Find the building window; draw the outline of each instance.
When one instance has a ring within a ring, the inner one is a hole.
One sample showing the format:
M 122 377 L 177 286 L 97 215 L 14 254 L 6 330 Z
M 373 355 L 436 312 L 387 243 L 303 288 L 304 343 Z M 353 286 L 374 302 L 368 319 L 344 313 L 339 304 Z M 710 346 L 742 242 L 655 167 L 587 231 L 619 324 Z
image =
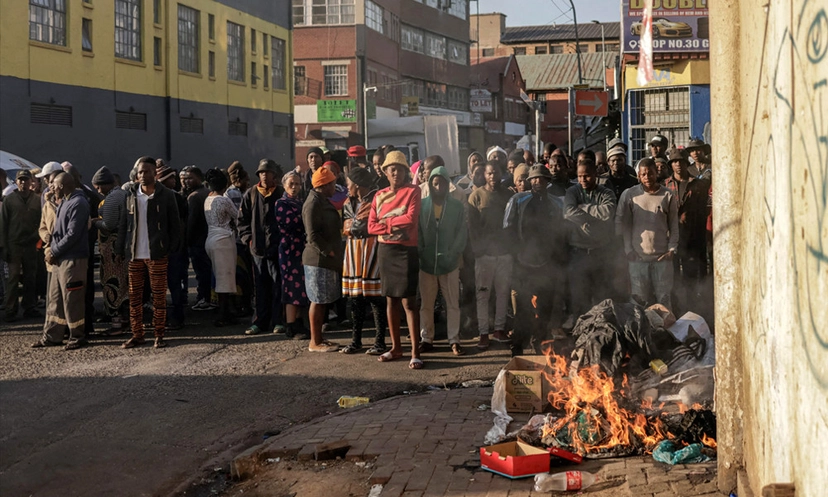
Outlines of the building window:
M 153 22 L 156 24 L 161 24 L 161 20 L 162 0 L 153 0 Z
M 424 88 L 422 80 L 416 80 L 408 79 L 403 82 L 402 88 L 402 97 L 418 97 L 420 103 L 424 103 Z
M 209 51 L 208 54 L 208 76 L 211 78 L 215 78 L 215 52 L 213 51 Z
M 545 46 L 536 46 L 534 52 L 536 55 L 547 54 L 547 47 Z
M 245 82 L 244 71 L 245 56 L 244 51 L 245 44 L 244 41 L 244 30 L 243 26 L 231 22 L 227 22 L 227 50 L 228 64 L 227 68 L 229 80 L 241 82 Z
M 629 92 L 630 145 L 631 159 L 636 161 L 649 155 L 648 142 L 649 138 L 656 134 L 661 134 L 667 137 L 670 143 L 687 143 L 690 138 L 690 90 L 686 87 L 633 90 Z
M 348 96 L 348 65 L 328 65 L 324 66 L 325 90 L 325 96 Z
M 524 47 L 515 47 L 514 50 L 514 54 L 517 55 L 526 55 L 526 48 Z
M 419 53 L 424 53 L 424 35 L 423 31 L 413 27 L 405 25 L 402 25 L 401 30 L 401 45 L 403 49 Z
M 365 0 L 365 23 L 367 27 L 376 31 L 382 34 L 385 34 L 384 25 L 384 9 L 372 1 L 370 0 Z
M 425 105 L 434 107 L 447 108 L 447 86 L 443 84 L 429 82 L 425 82 Z
M 93 52 L 92 37 L 92 20 L 87 18 L 82 18 L 82 50 L 85 52 Z
M 492 48 L 483 48 L 482 51 L 482 57 L 490 57 L 494 56 L 494 49 Z
M 246 122 L 242 122 L 238 120 L 233 121 L 228 121 L 228 134 L 231 136 L 248 136 L 248 127 Z
M 305 0 L 292 0 L 292 8 L 293 26 L 305 25 L 305 8 L 304 4 Z
M 119 111 L 115 110 L 115 128 L 120 129 L 138 130 L 147 131 L 147 115 L 144 113 L 140 113 L 129 111 Z
M 268 57 L 269 53 L 269 50 L 268 35 L 265 33 L 262 34 L 262 38 L 263 44 L 262 42 L 263 53 L 264 57 Z
M 251 33 L 250 37 L 251 41 L 251 53 L 255 54 L 257 51 L 257 34 L 256 30 L 251 28 Z
M 275 37 L 271 37 L 272 59 L 271 63 L 272 65 L 271 69 L 272 71 L 271 82 L 273 90 L 286 90 L 286 72 L 285 68 L 286 50 L 286 41 Z
M 606 52 L 611 53 L 616 53 L 620 51 L 620 46 L 619 44 L 607 43 L 606 46 Z M 604 46 L 600 43 L 596 45 L 596 52 L 603 52 L 603 50 Z
M 180 117 L 180 132 L 184 133 L 203 134 L 203 119 L 199 118 L 189 117 Z
M 450 109 L 461 110 L 468 110 L 469 104 L 469 92 L 466 88 L 450 87 L 448 91 L 448 105 Z
M 467 15 L 467 0 L 443 0 L 444 7 L 448 3 L 446 11 L 450 14 L 461 19 L 465 20 Z
M 199 28 L 200 12 L 194 9 L 178 4 L 178 64 L 179 70 L 195 73 L 200 73 L 199 54 Z
M 452 40 L 448 40 L 448 58 L 451 62 L 463 65 L 468 65 L 468 47 L 466 44 Z
M 564 52 L 563 46 L 559 45 L 554 45 L 556 46 L 552 46 L 551 49 L 550 53 L 553 54 L 563 54 Z
M 268 90 L 269 86 L 269 68 L 266 64 L 265 66 L 264 64 L 262 74 L 263 84 L 263 88 Z
M 215 16 L 212 14 L 208 14 L 208 40 L 213 41 L 215 40 Z
M 257 70 L 257 66 L 256 62 L 251 62 L 251 85 L 256 87 L 258 78 Z
M 306 77 L 305 66 L 294 66 L 294 95 L 307 95 L 306 88 Z
M 159 37 L 153 37 L 153 62 L 155 66 L 162 66 L 162 39 Z
M 29 16 L 30 39 L 33 40 L 56 45 L 66 46 L 66 0 L 30 0 Z
M 138 61 L 142 61 L 141 32 L 141 0 L 115 0 L 115 56 L 121 58 Z
M 430 33 L 426 33 L 425 37 L 426 51 L 426 55 L 436 58 L 444 60 L 446 59 L 446 40 L 444 37 Z

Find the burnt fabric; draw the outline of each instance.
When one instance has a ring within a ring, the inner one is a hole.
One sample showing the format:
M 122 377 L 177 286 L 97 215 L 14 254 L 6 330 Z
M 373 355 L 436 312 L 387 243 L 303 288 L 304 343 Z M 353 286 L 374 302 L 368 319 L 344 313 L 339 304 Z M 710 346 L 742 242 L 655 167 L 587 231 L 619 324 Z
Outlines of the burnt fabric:
M 651 359 L 667 355 L 669 351 L 680 344 L 668 331 L 653 328 L 645 314 L 643 307 L 632 303 L 615 303 L 611 298 L 601 302 L 579 318 L 572 333 L 575 340 L 575 349 L 584 351 L 580 365 L 599 365 L 608 375 L 613 376 L 618 372 L 625 357 L 629 353 L 631 369 L 645 369 Z

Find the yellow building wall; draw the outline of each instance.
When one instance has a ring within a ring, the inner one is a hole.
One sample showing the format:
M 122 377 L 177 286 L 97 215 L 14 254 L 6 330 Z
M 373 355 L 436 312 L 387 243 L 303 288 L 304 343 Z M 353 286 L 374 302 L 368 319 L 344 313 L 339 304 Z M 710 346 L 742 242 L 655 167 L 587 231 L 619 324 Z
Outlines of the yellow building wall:
M 142 15 L 142 62 L 114 57 L 114 2 L 110 0 L 67 0 L 67 45 L 63 47 L 29 40 L 29 2 L 22 0 L 0 0 L 0 75 L 45 82 L 193 101 L 286 113 L 293 113 L 292 34 L 289 30 L 210 0 L 190 0 L 179 3 L 200 11 L 200 74 L 189 74 L 178 70 L 178 1 L 161 0 L 163 12 L 159 24 L 153 23 L 153 0 L 144 0 Z M 262 33 L 286 40 L 285 68 L 287 88 L 283 90 L 264 89 L 261 79 L 256 86 L 251 85 L 250 62 L 257 62 L 257 74 L 261 77 L 265 66 L 272 67 L 272 55 L 264 57 Z M 245 26 L 245 83 L 229 82 L 227 78 L 227 20 Z M 92 53 L 82 51 L 82 21 L 85 17 L 92 20 Z M 153 37 L 162 38 L 163 49 L 161 67 L 153 66 Z M 209 78 L 207 72 L 209 51 L 215 51 L 215 78 Z M 208 39 L 208 14 L 215 15 L 215 40 Z M 256 29 L 257 49 L 256 54 L 251 54 L 250 29 Z

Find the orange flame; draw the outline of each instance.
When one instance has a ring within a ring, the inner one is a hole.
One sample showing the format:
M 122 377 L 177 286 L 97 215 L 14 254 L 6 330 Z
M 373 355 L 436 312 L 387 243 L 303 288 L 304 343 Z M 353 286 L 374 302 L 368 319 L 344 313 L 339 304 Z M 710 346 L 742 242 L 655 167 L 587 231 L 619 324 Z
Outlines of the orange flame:
M 536 295 L 532 297 L 531 301 L 533 308 L 537 309 L 537 306 L 538 296 Z
M 546 351 L 547 364 L 551 372 L 544 372 L 549 384 L 548 399 L 553 408 L 564 413 L 550 426 L 544 426 L 542 436 L 565 434 L 567 440 L 571 439 L 570 448 L 583 455 L 617 447 L 627 447 L 633 445 L 631 437 L 636 436 L 643 444 L 648 453 L 661 441 L 667 438 L 666 428 L 658 418 L 648 419 L 642 412 L 632 412 L 620 406 L 616 397 L 624 394 L 628 387 L 628 379 L 624 375 L 620 389 L 616 388 L 615 381 L 600 370 L 597 365 L 575 371 L 569 371 L 567 359 L 554 353 L 551 348 Z M 645 410 L 652 410 L 652 399 L 645 399 L 640 407 Z
M 713 448 L 717 448 L 717 443 L 715 439 L 711 437 L 709 437 L 705 434 L 703 434 L 701 440 L 702 444 L 708 447 Z

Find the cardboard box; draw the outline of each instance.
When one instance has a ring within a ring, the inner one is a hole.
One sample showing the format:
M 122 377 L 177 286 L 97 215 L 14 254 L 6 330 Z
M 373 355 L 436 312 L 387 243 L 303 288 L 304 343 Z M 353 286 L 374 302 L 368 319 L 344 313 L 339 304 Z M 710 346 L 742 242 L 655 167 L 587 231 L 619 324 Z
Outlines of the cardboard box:
M 530 477 L 536 474 L 549 472 L 550 466 L 550 455 L 548 451 L 520 442 L 509 442 L 480 448 L 480 461 L 482 469 L 513 479 Z
M 511 359 L 505 368 L 506 372 L 504 378 L 506 398 L 506 406 L 507 412 L 522 413 L 541 413 L 548 403 L 547 397 L 549 390 L 548 383 L 543 373 L 545 370 L 549 373 L 545 356 L 519 356 Z

